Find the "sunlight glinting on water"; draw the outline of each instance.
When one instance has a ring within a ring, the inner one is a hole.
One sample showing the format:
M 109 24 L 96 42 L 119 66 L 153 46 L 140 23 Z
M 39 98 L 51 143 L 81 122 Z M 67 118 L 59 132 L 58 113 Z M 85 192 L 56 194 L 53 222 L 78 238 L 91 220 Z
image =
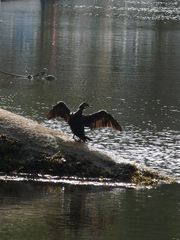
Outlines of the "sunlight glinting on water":
M 82 101 L 88 102 L 93 108 L 83 113 L 88 114 L 103 109 L 107 110 L 123 127 L 122 133 L 107 128 L 91 131 L 86 128 L 86 135 L 94 140 L 85 144 L 91 149 L 104 152 L 112 157 L 116 161 L 136 163 L 140 168 L 146 166 L 172 176 L 180 183 L 180 100 L 179 95 L 180 83 L 179 79 L 180 73 L 180 0 L 174 0 L 0 0 L 0 71 L 0 107 L 34 120 L 48 127 L 68 134 L 73 142 L 72 133 L 68 125 L 62 119 L 46 120 L 47 113 L 57 101 L 64 101 L 74 112 Z M 18 174 L 14 173 L 5 176 L 1 172 L 0 177 L 0 240 L 24 240 L 25 237 L 30 240 L 70 239 L 77 240 L 141 239 L 176 240 L 180 239 L 180 204 L 179 200 L 180 184 L 165 184 L 150 189 L 142 188 L 138 189 L 132 184 L 113 183 L 110 179 L 100 177 L 96 179 L 91 178 L 63 177 L 44 175 L 34 175 L 23 173 Z M 3 74 L 2 71 L 24 75 L 36 73 L 47 67 L 49 73 L 56 77 L 56 81 L 48 82 L 40 78 L 36 79 L 19 78 Z
M 152 21 L 159 20 L 180 20 L 180 5 L 178 1 L 167 2 L 167 3 L 162 1 L 158 2 L 150 1 L 136 1 L 130 0 L 132 1 L 117 1 L 107 2 L 103 4 L 99 5 L 97 1 L 94 5 L 91 5 L 91 3 L 82 4 L 82 1 L 78 5 L 77 2 L 74 6 L 70 4 L 64 3 L 62 2 L 57 4 L 64 6 L 63 7 L 63 9 L 74 9 L 76 14 L 80 14 L 92 16 L 96 16 L 103 15 L 107 17 L 119 17 L 124 16 L 129 18 L 133 18 L 145 20 L 154 20 Z
M 125 160 L 133 163 L 137 163 L 146 166 L 151 167 L 158 170 L 163 171 L 170 175 L 175 176 L 178 180 L 180 177 L 180 134 L 175 131 L 153 132 L 149 130 L 143 131 L 136 129 L 135 131 L 132 126 L 128 128 L 127 132 L 126 130 L 121 134 L 109 129 L 103 129 L 91 131 L 87 129 L 86 130 L 87 135 L 93 139 L 93 142 L 89 142 L 88 145 L 92 146 L 98 149 L 107 153 L 111 153 L 112 155 L 121 157 Z M 72 135 L 70 129 L 67 124 L 62 121 L 54 120 L 56 121 L 46 122 L 45 125 L 52 128 L 63 132 Z
M 140 189 L 145 188 L 149 189 L 152 187 L 150 186 L 137 186 L 136 184 L 130 183 L 114 182 L 109 179 L 91 179 L 72 177 L 59 177 L 47 175 L 43 175 L 39 174 L 35 177 L 34 175 L 29 174 L 25 174 L 21 173 L 23 174 L 13 175 L 0 175 L 0 180 L 5 181 L 22 182 L 20 181 L 27 182 L 25 181 L 30 182 L 30 181 L 35 182 L 48 183 L 61 184 L 66 184 L 82 186 L 92 186 L 101 187 L 99 186 L 108 187 L 116 187 L 136 189 Z
M 77 106 L 84 99 L 94 106 L 97 110 L 103 108 L 110 112 L 123 125 L 123 133 L 118 133 L 109 129 L 102 129 L 94 131 L 86 130 L 88 136 L 94 139 L 88 144 L 101 150 L 124 158 L 129 161 L 142 164 L 162 170 L 177 177 L 180 177 L 180 150 L 179 146 L 180 140 L 179 123 L 180 125 L 178 92 L 179 62 L 178 48 L 179 44 L 179 32 L 175 29 L 180 18 L 180 1 L 174 1 L 133 0 L 123 1 L 101 1 L 81 0 L 73 1 L 61 0 L 52 3 L 33 1 L 29 10 L 22 0 L 21 9 L 18 8 L 19 3 L 15 3 L 3 1 L 1 5 L 2 19 L 1 27 L 3 34 L 1 41 L 2 49 L 1 63 L 3 70 L 7 70 L 21 74 L 37 72 L 45 65 L 57 74 L 57 81 L 49 83 L 41 81 L 14 78 L 4 75 L 0 75 L 1 83 L 0 93 L 1 107 L 27 117 L 31 118 L 52 128 L 72 135 L 68 125 L 62 121 L 46 121 L 46 115 L 51 105 L 60 100 L 67 101 L 71 107 Z M 25 15 L 24 21 L 20 21 L 24 16 L 23 11 L 30 13 Z M 45 15 L 49 21 L 44 21 Z M 18 30 L 23 38 L 19 37 Z M 14 65 L 9 64 L 14 60 Z M 6 16 L 12 15 L 10 19 Z M 172 22 L 174 27 L 172 32 Z

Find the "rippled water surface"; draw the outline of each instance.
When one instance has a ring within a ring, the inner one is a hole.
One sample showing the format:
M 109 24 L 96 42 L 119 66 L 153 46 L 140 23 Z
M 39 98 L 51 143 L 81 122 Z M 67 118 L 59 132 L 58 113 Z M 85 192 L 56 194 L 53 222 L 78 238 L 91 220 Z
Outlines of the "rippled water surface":
M 64 100 L 74 111 L 81 101 L 87 101 L 93 106 L 92 111 L 107 109 L 122 125 L 124 130 L 122 134 L 108 129 L 103 129 L 88 133 L 94 140 L 91 145 L 124 157 L 129 160 L 133 161 L 162 170 L 178 178 L 180 174 L 180 134 L 179 130 L 180 120 L 180 99 L 179 95 L 180 85 L 180 70 L 179 66 L 180 58 L 180 1 L 111 1 L 79 0 L 75 1 L 65 0 L 61 1 L 31 0 L 23 0 L 19 1 L 1 1 L 0 10 L 0 70 L 23 75 L 36 73 L 46 67 L 50 73 L 55 75 L 57 80 L 53 82 L 42 81 L 37 79 L 31 81 L 24 78 L 17 78 L 0 72 L 0 106 L 37 120 L 47 126 L 70 133 L 68 126 L 62 121 L 46 121 L 46 114 L 50 107 L 59 100 Z
M 180 64 L 180 2 L 172 0 L 81 0 L 0 0 L 0 71 L 24 75 L 33 74 L 47 68 L 50 74 L 56 75 L 56 81 L 49 82 L 42 79 L 29 80 L 24 77 L 16 77 L 0 72 L 0 107 L 7 109 L 33 119 L 49 127 L 71 134 L 69 128 L 62 120 L 48 121 L 46 115 L 51 106 L 59 100 L 65 101 L 72 110 L 76 109 L 80 102 L 85 101 L 94 107 L 88 112 L 106 109 L 123 125 L 123 134 L 107 129 L 86 132 L 94 141 L 89 144 L 113 154 L 122 156 L 128 160 L 160 170 L 171 175 L 179 181 L 180 175 Z M 147 190 L 115 189 L 85 186 L 49 185 L 22 183 L 1 183 L 0 189 L 0 239 L 34 239 L 96 239 L 128 239 L 175 240 L 180 239 L 180 233 L 179 229 L 180 221 L 179 186 L 165 186 L 158 189 Z

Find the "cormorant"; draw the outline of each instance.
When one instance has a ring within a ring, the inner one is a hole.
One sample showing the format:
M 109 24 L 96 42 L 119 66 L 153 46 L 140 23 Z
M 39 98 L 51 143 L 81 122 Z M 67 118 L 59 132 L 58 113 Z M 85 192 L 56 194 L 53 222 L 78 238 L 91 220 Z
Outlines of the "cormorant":
M 118 122 L 108 113 L 104 110 L 99 111 L 92 114 L 87 115 L 83 115 L 83 110 L 89 107 L 89 104 L 84 102 L 80 104 L 76 112 L 70 112 L 70 110 L 64 102 L 61 101 L 52 107 L 47 116 L 48 119 L 52 119 L 58 117 L 60 117 L 64 119 L 69 125 L 73 134 L 73 138 L 75 139 L 74 135 L 78 137 L 80 142 L 81 141 L 85 142 L 88 140 L 93 140 L 86 136 L 85 137 L 84 127 L 88 127 L 91 129 L 99 128 L 104 127 L 111 127 L 119 131 L 122 131 L 122 129 Z

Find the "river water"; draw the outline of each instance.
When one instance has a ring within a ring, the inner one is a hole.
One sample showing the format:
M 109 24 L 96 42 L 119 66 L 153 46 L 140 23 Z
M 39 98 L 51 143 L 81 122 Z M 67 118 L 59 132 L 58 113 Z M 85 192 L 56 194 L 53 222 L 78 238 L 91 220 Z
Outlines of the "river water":
M 0 0 L 0 70 L 23 75 L 34 74 L 47 67 L 49 73 L 56 76 L 56 80 L 51 82 L 41 79 L 30 80 L 25 78 L 12 77 L 11 75 L 0 73 L 0 106 L 11 111 L 36 120 L 46 126 L 71 134 L 68 126 L 62 120 L 47 121 L 46 115 L 51 106 L 59 100 L 65 101 L 74 111 L 83 100 L 93 106 L 87 113 L 101 109 L 105 109 L 112 114 L 123 126 L 123 134 L 118 133 L 109 129 L 102 129 L 86 133 L 95 140 L 89 144 L 110 153 L 124 157 L 126 160 L 150 167 L 169 174 L 179 181 L 180 175 L 180 99 L 179 95 L 180 85 L 180 2 L 173 0 L 80 0 L 4 0 Z M 180 239 L 180 220 L 179 185 L 167 186 L 152 190 L 128 190 L 73 186 L 44 186 L 25 183 L 2 183 L 2 190 L 0 194 L 0 211 L 2 211 L 0 233 L 1 239 L 21 239 L 28 227 L 30 235 L 25 239 L 59 239 L 62 232 L 61 239 Z M 26 184 L 30 190 L 26 194 Z

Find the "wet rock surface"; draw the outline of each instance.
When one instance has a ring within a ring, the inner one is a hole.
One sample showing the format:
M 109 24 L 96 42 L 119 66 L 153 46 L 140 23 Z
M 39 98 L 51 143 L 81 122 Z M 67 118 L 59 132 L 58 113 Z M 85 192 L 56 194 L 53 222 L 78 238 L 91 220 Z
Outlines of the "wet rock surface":
M 24 148 L 24 144 L 8 137 L 4 135 L 0 135 L 0 171 L 6 174 L 16 173 L 15 174 L 25 173 L 38 175 L 39 174 L 44 175 L 48 174 L 54 176 L 65 177 L 70 177 L 74 176 L 82 178 L 97 178 L 102 180 L 107 178 L 113 181 L 130 183 L 134 183 L 138 185 L 149 185 L 156 184 L 162 182 L 171 182 L 170 178 L 161 175 L 156 172 L 151 171 L 146 169 L 139 169 L 137 166 L 125 163 L 118 164 L 114 162 L 108 163 L 108 166 L 96 166 L 93 161 L 74 158 L 73 160 L 72 156 L 65 155 L 60 152 L 52 155 L 48 155 L 43 153 L 39 154 L 36 153 L 33 160 L 27 160 L 23 158 L 28 154 L 26 148 Z
M 0 109 L 0 172 L 5 174 L 14 173 L 18 174 L 23 173 L 48 175 L 63 177 L 71 177 L 73 176 L 83 178 L 91 178 L 110 179 L 113 181 L 130 183 L 134 183 L 138 185 L 151 185 L 161 183 L 161 182 L 168 183 L 172 182 L 172 179 L 157 172 L 147 169 L 142 168 L 133 164 L 121 162 L 123 161 L 120 157 L 120 163 L 115 162 L 112 158 L 102 153 L 97 151 L 97 149 L 89 148 L 85 143 L 76 143 L 68 138 L 69 137 L 56 131 L 46 128 L 35 122 L 4 110 Z

